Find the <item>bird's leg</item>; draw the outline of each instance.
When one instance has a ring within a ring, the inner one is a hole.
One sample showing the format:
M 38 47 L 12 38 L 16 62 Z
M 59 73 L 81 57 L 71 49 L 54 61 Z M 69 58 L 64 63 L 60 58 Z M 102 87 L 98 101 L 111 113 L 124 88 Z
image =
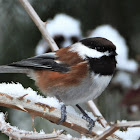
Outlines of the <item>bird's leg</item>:
M 61 118 L 57 124 L 59 125 L 64 122 L 66 121 L 67 117 L 66 107 L 64 103 L 61 105 Z M 62 102 L 62 101 L 58 95 L 56 96 L 59 101 Z
M 61 104 L 61 118 L 58 123 L 59 124 L 60 124 L 66 121 L 67 116 L 66 107 L 64 103 L 62 106 Z
M 89 132 L 91 132 L 93 127 L 95 126 L 95 121 L 89 117 L 87 113 L 77 104 L 76 103 L 76 107 L 80 110 L 83 115 L 83 117 L 81 117 L 89 123 L 89 127 L 88 125 L 89 129 Z

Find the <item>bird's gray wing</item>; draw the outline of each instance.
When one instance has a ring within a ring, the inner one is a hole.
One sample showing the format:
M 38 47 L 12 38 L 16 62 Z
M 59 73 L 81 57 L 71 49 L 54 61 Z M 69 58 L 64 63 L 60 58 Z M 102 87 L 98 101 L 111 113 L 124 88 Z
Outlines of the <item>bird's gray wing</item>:
M 16 62 L 10 64 L 7 66 L 12 66 L 20 68 L 32 69 L 37 70 L 47 70 L 59 72 L 63 72 L 61 73 L 68 72 L 69 70 L 69 66 L 66 64 L 62 63 L 59 61 L 57 61 L 58 57 L 57 57 L 55 52 L 50 52 L 52 53 L 47 53 L 37 56 L 26 59 Z

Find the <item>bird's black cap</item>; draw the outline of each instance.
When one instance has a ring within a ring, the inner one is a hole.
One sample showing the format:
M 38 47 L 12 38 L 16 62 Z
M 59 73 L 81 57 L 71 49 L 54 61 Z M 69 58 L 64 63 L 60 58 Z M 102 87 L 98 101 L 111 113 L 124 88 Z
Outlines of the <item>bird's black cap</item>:
M 100 52 L 106 52 L 107 51 L 112 52 L 116 50 L 116 48 L 114 44 L 110 41 L 104 38 L 98 37 L 94 37 L 96 38 L 87 38 L 80 41 L 82 44 L 92 49 L 94 49 Z

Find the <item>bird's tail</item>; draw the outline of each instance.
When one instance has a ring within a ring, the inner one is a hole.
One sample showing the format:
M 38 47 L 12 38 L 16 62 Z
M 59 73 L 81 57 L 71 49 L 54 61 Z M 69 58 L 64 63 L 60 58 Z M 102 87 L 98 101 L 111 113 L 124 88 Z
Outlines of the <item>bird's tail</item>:
M 9 66 L 3 65 L 1 66 L 0 67 L 0 73 L 24 73 L 28 74 L 29 73 L 29 69 L 20 67 Z

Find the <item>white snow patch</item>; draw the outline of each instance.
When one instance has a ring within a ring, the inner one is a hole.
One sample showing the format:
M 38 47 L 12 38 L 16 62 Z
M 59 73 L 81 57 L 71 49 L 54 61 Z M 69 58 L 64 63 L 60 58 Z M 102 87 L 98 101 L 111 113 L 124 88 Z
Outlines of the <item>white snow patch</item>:
M 134 113 L 139 111 L 139 109 L 138 105 L 131 105 L 130 108 L 130 110 Z
M 125 72 L 121 71 L 119 71 L 112 80 L 112 82 L 116 84 L 120 84 L 124 87 L 126 88 L 131 87 L 132 87 L 132 84 L 131 75 Z
M 68 36 L 72 36 L 74 35 L 81 36 L 80 23 L 80 22 L 72 17 L 69 16 L 65 14 L 59 14 L 55 16 L 53 20 L 48 20 L 48 23 L 46 27 L 48 31 L 52 36 L 56 34 L 56 33 L 58 34 L 62 34 L 67 37 Z
M 4 115 L 1 111 L 0 114 L 0 123 L 1 121 L 0 129 L 2 130 L 6 128 L 6 126 L 7 126 L 13 130 L 19 132 L 23 133 L 27 133 L 31 134 L 35 132 L 31 131 L 27 131 L 18 129 L 19 128 L 15 126 L 11 126 L 10 123 L 7 123 L 6 124 Z
M 35 52 L 36 50 L 36 54 L 39 55 L 45 53 L 46 49 L 48 48 L 48 44 L 47 43 L 44 39 L 42 39 L 38 42 Z
M 41 134 L 45 134 L 44 130 L 42 128 L 42 131 L 41 129 L 39 133 Z
M 69 134 L 67 134 L 67 138 L 71 140 L 73 137 Z
M 56 98 L 50 97 L 45 98 L 39 95 L 37 95 L 37 92 L 32 90 L 33 89 L 29 88 L 25 89 L 21 84 L 17 83 L 5 84 L 7 83 L 4 83 L 0 84 L 0 92 L 2 93 L 9 94 L 7 95 L 17 98 L 26 95 L 24 99 L 28 99 L 32 101 L 33 102 L 39 102 L 45 104 L 47 104 L 54 107 L 58 108 L 62 107 L 61 106 L 59 102 Z M 122 140 L 137 140 L 140 136 L 140 127 L 136 127 L 138 128 L 128 128 L 128 131 L 124 132 L 119 131 L 115 132 L 116 135 L 122 138 L 124 139 Z M 67 108 L 68 112 L 73 114 L 79 116 L 79 115 L 71 106 L 67 106 Z M 21 131 L 19 132 L 24 133 L 28 132 L 30 131 L 20 130 L 16 127 L 12 127 L 12 129 L 16 131 Z M 4 117 L 3 113 L 0 113 L 0 122 L 5 123 L 4 121 Z M 93 117 L 93 116 L 91 112 L 90 113 L 86 111 L 86 112 L 91 118 L 95 120 L 97 118 Z M 84 136 L 82 136 L 81 140 L 89 140 L 91 139 Z M 99 134 L 103 133 L 103 131 L 99 129 L 97 133 Z M 101 123 L 100 125 L 97 121 L 96 124 L 97 128 L 99 125 L 101 129 Z M 44 134 L 44 131 L 40 131 L 40 134 Z M 67 135 L 67 136 L 70 140 L 71 136 L 71 135 Z M 2 125 L 1 128 L 2 130 L 2 127 L 5 125 Z M 123 121 L 121 122 L 125 122 L 127 121 Z M 105 128 L 107 129 L 110 127 Z M 81 117 L 83 116 L 81 115 L 80 115 Z M 10 124 L 9 125 L 11 128 Z M 32 133 L 34 132 L 29 132 Z M 27 95 L 25 94 L 29 94 Z
M 107 39 L 113 42 L 113 43 L 116 47 L 116 52 L 118 53 L 117 60 L 118 64 L 117 65 L 118 69 L 132 71 L 132 72 L 137 71 L 138 67 L 138 64 L 136 63 L 137 62 L 131 59 L 128 59 L 128 45 L 127 47 L 126 42 L 124 38 L 120 35 L 118 31 L 109 25 L 101 25 L 91 32 L 90 37 L 102 37 Z
M 84 136 L 82 136 L 80 140 L 92 140 L 94 139 Z
M 61 103 L 54 97 L 50 97 L 44 98 L 43 96 L 39 95 L 37 95 L 37 92 L 32 90 L 33 89 L 29 88 L 25 89 L 20 83 L 11 83 L 5 84 L 7 83 L 4 83 L 0 84 L 0 93 L 4 93 L 14 98 L 18 98 L 24 96 L 24 97 L 24 99 L 28 99 L 32 102 L 37 103 L 39 102 L 40 103 L 46 104 L 50 106 L 52 106 L 56 108 L 60 109 L 62 104 L 63 104 L 61 101 Z M 66 106 L 68 114 L 69 113 L 75 115 L 75 116 L 83 118 L 81 117 L 84 115 L 77 113 L 79 112 L 76 112 L 74 108 L 71 106 Z M 90 112 L 84 111 L 94 120 L 98 119 L 97 118 L 93 116 L 94 115 Z M 97 122 L 95 122 L 95 125 L 98 127 L 103 127 Z M 99 131 L 98 133 L 100 134 L 101 132 Z M 27 95 L 25 96 L 23 95 Z M 22 106 L 21 107 L 22 109 Z
M 32 102 L 39 103 L 37 102 L 41 103 L 54 107 L 60 109 L 62 104 L 64 103 L 57 101 L 59 100 L 54 97 L 46 97 L 46 98 L 40 95 L 37 95 L 37 91 L 32 91 L 34 90 L 30 88 L 30 87 L 26 89 L 19 83 L 1 83 L 0 86 L 0 93 L 4 93 L 15 98 L 18 98 L 24 96 L 24 98 L 24 99 L 28 99 Z M 71 106 L 66 106 L 67 110 L 67 112 L 72 114 L 78 117 L 82 116 L 81 115 L 75 111 L 75 109 Z M 25 96 L 23 95 L 27 95 Z M 91 116 L 93 116 L 92 114 Z
M 36 103 L 38 102 L 49 105 L 50 106 L 52 106 L 56 108 L 61 108 L 61 106 L 58 100 L 54 97 L 50 97 L 44 98 L 43 96 L 39 95 L 37 95 L 37 91 L 32 91 L 34 90 L 30 88 L 30 87 L 26 89 L 19 83 L 3 83 L 1 84 L 0 85 L 0 92 L 3 93 L 4 93 L 16 98 L 21 97 L 25 95 L 27 95 L 24 98 L 24 99 L 28 99 L 32 101 L 32 102 L 36 102 Z
M 127 131 L 123 131 L 123 132 L 118 130 L 118 131 L 115 132 L 115 134 L 124 140 L 138 140 L 140 137 L 140 127 L 134 127 L 132 128 L 128 128 Z
M 64 41 L 61 45 L 63 46 L 61 47 L 66 47 L 74 43 L 72 41 L 71 38 L 72 37 L 78 37 L 76 38 L 80 39 L 82 35 L 81 31 L 81 27 L 79 26 L 81 26 L 80 22 L 76 19 L 75 19 L 72 17 L 65 14 L 57 14 L 53 19 L 49 20 L 47 20 L 48 24 L 47 23 L 46 28 L 51 36 L 54 38 L 54 36 L 61 35 L 64 37 Z M 42 40 L 41 39 L 37 45 L 36 50 L 36 54 L 38 55 L 44 53 L 49 49 L 49 46 L 47 42 L 43 39 Z
M 0 122 L 2 123 L 6 122 L 3 120 L 5 120 L 4 115 L 3 113 L 0 113 Z M 2 126 L 2 125 L 1 124 L 1 126 Z

